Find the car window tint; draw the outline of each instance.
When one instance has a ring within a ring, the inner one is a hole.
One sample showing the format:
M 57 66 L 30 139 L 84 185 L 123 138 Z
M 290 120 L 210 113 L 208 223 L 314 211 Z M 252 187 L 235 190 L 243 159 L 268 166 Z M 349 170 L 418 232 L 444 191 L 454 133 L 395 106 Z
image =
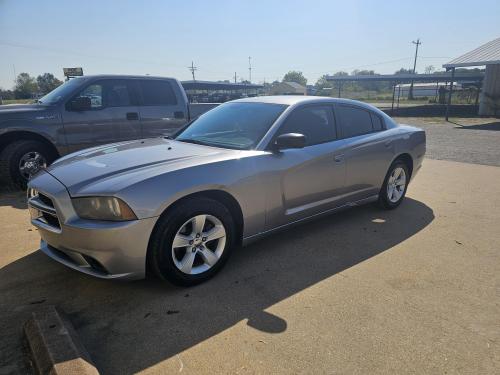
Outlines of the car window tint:
M 370 113 L 364 109 L 348 106 L 341 105 L 338 106 L 337 113 L 341 123 L 343 137 L 346 138 L 369 133 L 373 131 L 372 123 Z
M 308 106 L 303 108 L 298 108 L 291 113 L 279 130 L 277 135 L 289 133 L 299 133 L 306 136 L 306 145 L 309 146 L 334 140 L 336 138 L 334 121 L 332 109 L 330 106 Z
M 383 127 L 382 120 L 379 116 L 372 113 L 371 116 L 373 128 L 374 131 L 379 131 L 383 130 Z
M 130 106 L 131 102 L 130 95 L 126 82 L 122 81 L 107 81 L 107 96 L 106 105 L 110 107 Z
M 177 105 L 177 100 L 174 92 L 169 82 L 165 81 L 157 80 L 142 80 L 140 83 L 142 91 L 143 105 L 148 106 L 173 105 Z
M 91 103 L 91 108 L 94 109 L 98 109 L 103 107 L 103 98 L 102 100 L 103 92 L 103 86 L 101 83 L 97 83 L 88 86 L 80 92 L 77 96 L 78 97 L 87 97 L 90 99 Z

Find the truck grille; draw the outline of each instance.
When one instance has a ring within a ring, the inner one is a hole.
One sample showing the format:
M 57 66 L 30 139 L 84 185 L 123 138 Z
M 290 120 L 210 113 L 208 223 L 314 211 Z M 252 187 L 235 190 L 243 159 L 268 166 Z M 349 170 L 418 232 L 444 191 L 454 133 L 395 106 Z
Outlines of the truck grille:
M 30 197 L 28 201 L 30 208 L 31 215 L 33 220 L 37 220 L 45 224 L 58 230 L 62 229 L 61 228 L 60 223 L 52 199 L 46 195 L 40 192 L 32 192 Z

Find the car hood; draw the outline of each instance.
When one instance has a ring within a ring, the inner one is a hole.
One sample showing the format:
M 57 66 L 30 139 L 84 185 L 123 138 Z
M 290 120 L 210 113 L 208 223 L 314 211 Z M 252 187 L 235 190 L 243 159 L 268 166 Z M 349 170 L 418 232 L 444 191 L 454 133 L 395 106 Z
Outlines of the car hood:
M 68 190 L 71 195 L 83 195 L 98 191 L 104 194 L 113 193 L 136 182 L 170 171 L 234 157 L 239 155 L 240 151 L 224 149 L 175 141 L 162 138 L 140 140 L 111 144 L 85 150 L 65 156 L 51 165 L 46 171 L 59 180 Z

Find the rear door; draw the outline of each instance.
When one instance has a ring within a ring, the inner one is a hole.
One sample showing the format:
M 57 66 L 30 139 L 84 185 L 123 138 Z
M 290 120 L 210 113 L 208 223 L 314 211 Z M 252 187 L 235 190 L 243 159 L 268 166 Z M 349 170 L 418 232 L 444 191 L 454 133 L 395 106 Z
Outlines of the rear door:
M 394 154 L 394 149 L 392 139 L 388 137 L 382 117 L 375 113 L 364 108 L 352 105 L 337 104 L 335 111 L 340 126 L 341 136 L 343 140 L 343 152 L 346 163 L 346 192 L 348 200 L 352 202 L 378 194 L 388 168 Z
M 113 130 L 115 141 L 122 141 L 142 138 L 142 132 L 140 120 L 137 94 L 133 85 L 133 80 L 128 80 L 113 79 L 109 80 L 105 80 L 104 102 L 107 109 L 111 112 L 113 120 Z
M 173 87 L 174 81 L 163 79 L 154 79 L 142 79 L 138 80 L 141 97 L 140 110 L 140 114 L 143 137 L 157 137 L 171 134 L 185 124 L 188 118 L 186 101 L 178 92 L 177 86 Z

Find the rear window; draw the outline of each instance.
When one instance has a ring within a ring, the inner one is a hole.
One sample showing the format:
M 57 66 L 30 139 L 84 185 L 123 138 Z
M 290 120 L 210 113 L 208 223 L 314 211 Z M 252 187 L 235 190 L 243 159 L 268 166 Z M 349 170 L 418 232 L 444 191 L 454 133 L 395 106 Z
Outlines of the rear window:
M 172 88 L 170 83 L 166 81 L 156 80 L 142 80 L 140 82 L 143 102 L 142 105 L 147 106 L 177 105 L 177 100 L 174 91 Z
M 369 112 L 363 109 L 355 107 L 349 106 L 339 105 L 337 112 L 340 119 L 343 137 L 347 138 L 369 133 L 373 131 L 371 116 Z
M 371 115 L 373 127 L 374 132 L 375 131 L 379 131 L 383 130 L 383 124 L 381 119 L 379 116 L 372 113 Z

